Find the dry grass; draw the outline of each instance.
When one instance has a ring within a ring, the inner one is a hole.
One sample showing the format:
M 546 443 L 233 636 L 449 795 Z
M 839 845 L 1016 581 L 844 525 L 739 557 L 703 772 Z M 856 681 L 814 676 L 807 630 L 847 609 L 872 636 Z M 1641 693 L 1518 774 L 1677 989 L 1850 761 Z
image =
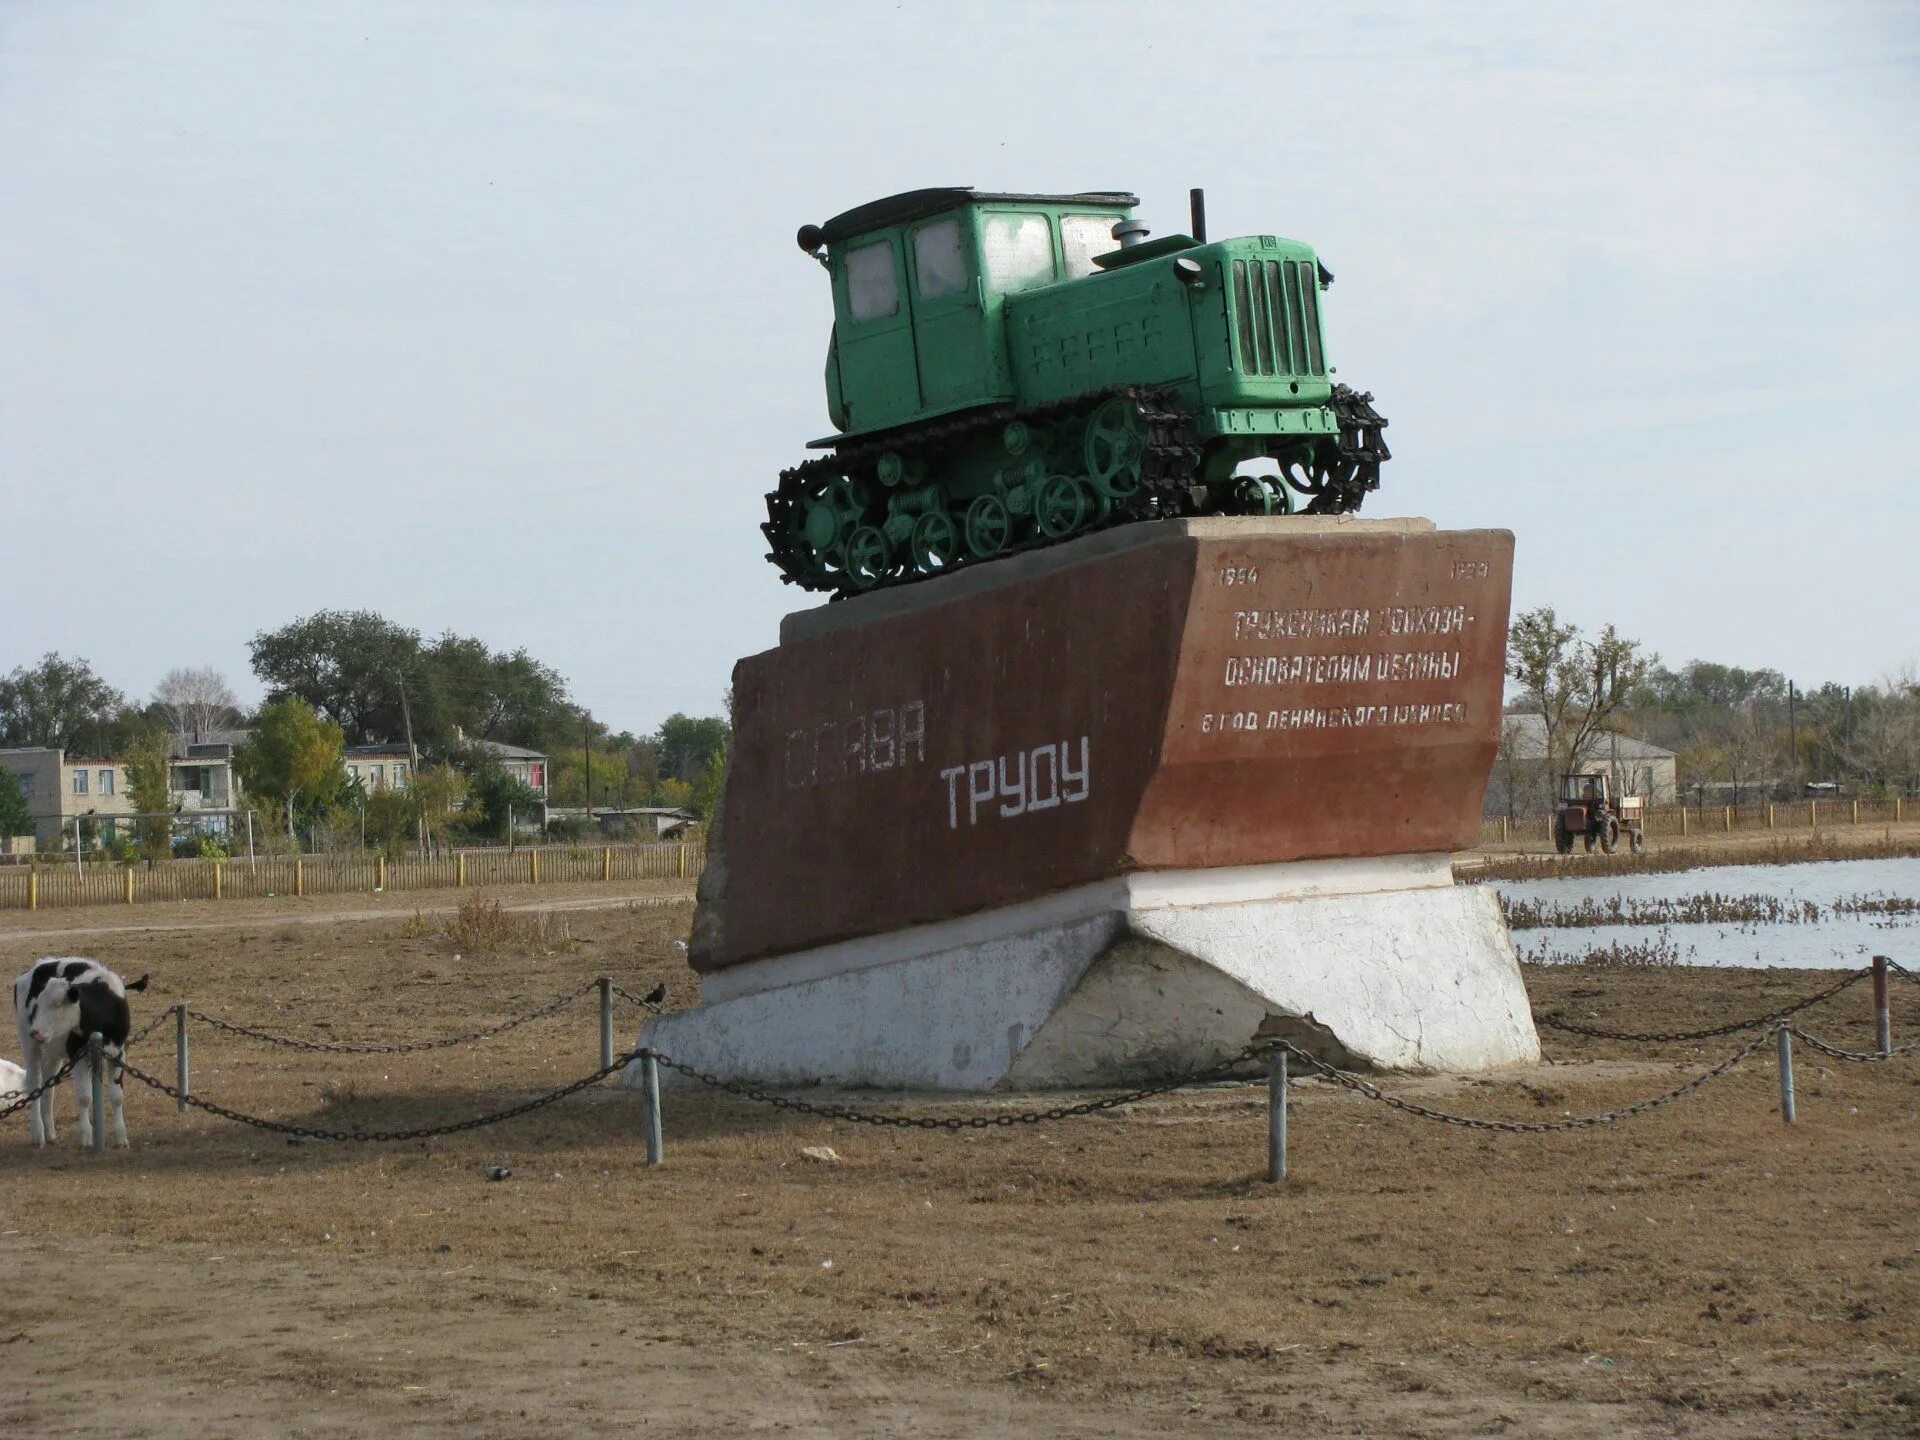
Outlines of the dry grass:
M 1605 876 L 1683 871 L 1716 866 L 1772 865 L 1816 861 L 1920 857 L 1920 830 L 1907 825 L 1897 833 L 1889 827 L 1875 833 L 1864 827 L 1848 832 L 1820 832 L 1799 836 L 1737 835 L 1652 845 L 1638 856 L 1625 850 L 1612 854 L 1477 854 L 1456 859 L 1454 879 L 1463 883 L 1536 880 L 1569 876 Z
M 463 898 L 452 916 L 416 913 L 400 928 L 403 939 L 434 939 L 455 950 L 493 952 L 517 949 L 552 953 L 570 948 L 572 944 L 570 923 L 566 916 L 550 911 L 506 910 L 499 899 L 477 894 Z
M 1754 1063 L 1681 1106 L 1623 1127 L 1551 1137 L 1497 1136 L 1435 1127 L 1311 1085 L 1295 1096 L 1291 1181 L 1260 1183 L 1265 1107 L 1252 1087 L 1203 1090 L 1059 1125 L 949 1134 L 868 1130 L 674 1092 L 666 1103 L 668 1166 L 644 1168 L 630 1096 L 596 1093 L 490 1131 L 388 1149 L 289 1143 L 194 1114 L 130 1085 L 131 1153 L 31 1155 L 17 1130 L 0 1137 L 6 1260 L 22 1281 L 0 1293 L 0 1340 L 16 1334 L 35 1382 L 0 1391 L 0 1429 L 174 1436 L 395 1433 L 472 1436 L 754 1433 L 788 1423 L 817 1434 L 1263 1435 L 1272 1433 L 1776 1436 L 1911 1433 L 1920 1414 L 1919 1066 L 1806 1067 L 1798 1128 L 1779 1126 L 1768 1068 Z M 363 1040 L 458 1032 L 531 1007 L 604 971 L 637 992 L 665 979 L 681 1004 L 697 990 L 672 948 L 689 918 L 684 910 L 576 913 L 570 950 L 450 948 L 394 918 L 371 925 L 100 939 L 99 958 L 156 976 L 144 1008 L 182 1000 L 278 1031 Z M 339 1106 L 374 1128 L 460 1118 L 592 1070 L 597 1042 L 590 1010 L 578 1008 L 481 1046 L 409 1056 L 306 1056 L 197 1034 L 196 1085 L 204 1095 L 278 1117 L 328 1124 Z M 1528 971 L 1539 1008 L 1619 1028 L 1683 1028 L 1767 1009 L 1818 986 L 1818 974 L 1570 968 Z M 1664 1089 L 1732 1044 L 1633 1051 L 1548 1034 L 1556 1067 L 1478 1080 L 1394 1081 L 1433 1104 L 1515 1119 L 1602 1109 Z M 92 1388 L 91 1335 L 42 1299 L 80 1264 L 117 1299 L 115 1384 Z M 1808 1027 L 1847 1044 L 1871 1034 L 1864 990 L 1813 1011 Z M 1920 987 L 1895 994 L 1900 1035 L 1920 1025 Z M 171 1055 L 157 1036 L 145 1064 L 167 1074 Z

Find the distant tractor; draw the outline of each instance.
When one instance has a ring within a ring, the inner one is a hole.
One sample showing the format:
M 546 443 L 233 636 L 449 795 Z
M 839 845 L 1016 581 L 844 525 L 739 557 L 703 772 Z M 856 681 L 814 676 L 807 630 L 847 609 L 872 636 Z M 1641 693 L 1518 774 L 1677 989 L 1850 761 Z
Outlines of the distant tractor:
M 1578 772 L 1562 774 L 1554 825 L 1555 849 L 1562 854 L 1571 853 L 1576 838 L 1582 839 L 1589 854 L 1597 844 L 1604 853 L 1614 853 L 1624 831 L 1634 854 L 1644 850 L 1644 800 L 1638 796 L 1614 796 L 1607 772 Z

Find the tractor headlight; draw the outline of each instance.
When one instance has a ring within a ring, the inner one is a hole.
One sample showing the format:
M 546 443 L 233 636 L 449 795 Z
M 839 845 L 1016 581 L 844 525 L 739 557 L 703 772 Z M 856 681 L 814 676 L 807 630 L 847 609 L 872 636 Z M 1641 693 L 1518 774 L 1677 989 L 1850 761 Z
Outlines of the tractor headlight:
M 1172 262 L 1174 273 L 1181 283 L 1190 286 L 1199 286 L 1203 279 L 1203 268 L 1197 261 L 1186 257 L 1176 257 Z

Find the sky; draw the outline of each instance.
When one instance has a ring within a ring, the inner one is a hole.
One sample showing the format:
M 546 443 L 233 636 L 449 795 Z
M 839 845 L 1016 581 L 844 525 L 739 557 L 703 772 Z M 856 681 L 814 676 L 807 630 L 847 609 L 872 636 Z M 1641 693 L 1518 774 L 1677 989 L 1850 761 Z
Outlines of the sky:
M 793 246 L 795 227 L 904 188 L 1130 189 L 1160 232 L 1184 229 L 1186 189 L 1205 186 L 1212 235 L 1278 233 L 1312 242 L 1339 279 L 1325 304 L 1331 359 L 1389 418 L 1393 459 L 1365 512 L 1516 532 L 1515 611 L 1546 603 L 1590 630 L 1611 622 L 1676 666 L 1693 657 L 1860 685 L 1920 660 L 1920 445 L 1920 4 L 1342 5 L 1299 11 L 1267 4 L 674 4 L 50 1 L 0 4 L 0 568 L 8 580 L 0 673 L 50 650 L 80 656 L 137 699 L 173 666 L 212 664 L 253 700 L 247 640 L 317 608 L 373 609 L 430 637 L 449 629 L 544 659 L 611 728 L 646 732 L 672 711 L 716 712 L 735 659 L 774 645 L 780 615 L 810 603 L 763 560 L 763 492 L 828 426 L 820 374 L 832 311 L 823 273 Z

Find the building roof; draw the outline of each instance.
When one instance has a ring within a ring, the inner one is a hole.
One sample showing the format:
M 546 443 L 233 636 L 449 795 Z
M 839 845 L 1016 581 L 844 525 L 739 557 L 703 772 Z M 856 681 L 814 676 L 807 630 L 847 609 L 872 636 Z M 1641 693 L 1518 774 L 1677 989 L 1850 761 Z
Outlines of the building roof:
M 821 227 L 822 238 L 831 244 L 885 226 L 903 223 L 968 203 L 1033 203 L 1068 206 L 1076 205 L 1105 209 L 1135 207 L 1139 198 L 1127 192 L 1085 192 L 1070 194 L 1043 194 L 975 191 L 970 185 L 926 188 L 893 195 L 858 206 L 833 217 Z
M 499 759 L 513 759 L 544 760 L 548 758 L 545 752 L 491 740 L 480 740 L 479 744 L 483 750 Z
M 1507 713 L 1502 720 L 1503 741 L 1518 759 L 1546 759 L 1545 726 L 1542 716 L 1532 713 Z M 1637 760 L 1674 759 L 1675 752 L 1616 731 L 1604 729 L 1596 732 L 1595 741 L 1583 758 L 1587 761 L 1610 760 L 1617 751 L 1619 758 Z
M 410 753 L 409 747 L 403 743 L 390 743 L 383 743 L 348 746 L 343 748 L 343 756 L 349 758 L 379 758 L 390 757 L 407 758 Z

